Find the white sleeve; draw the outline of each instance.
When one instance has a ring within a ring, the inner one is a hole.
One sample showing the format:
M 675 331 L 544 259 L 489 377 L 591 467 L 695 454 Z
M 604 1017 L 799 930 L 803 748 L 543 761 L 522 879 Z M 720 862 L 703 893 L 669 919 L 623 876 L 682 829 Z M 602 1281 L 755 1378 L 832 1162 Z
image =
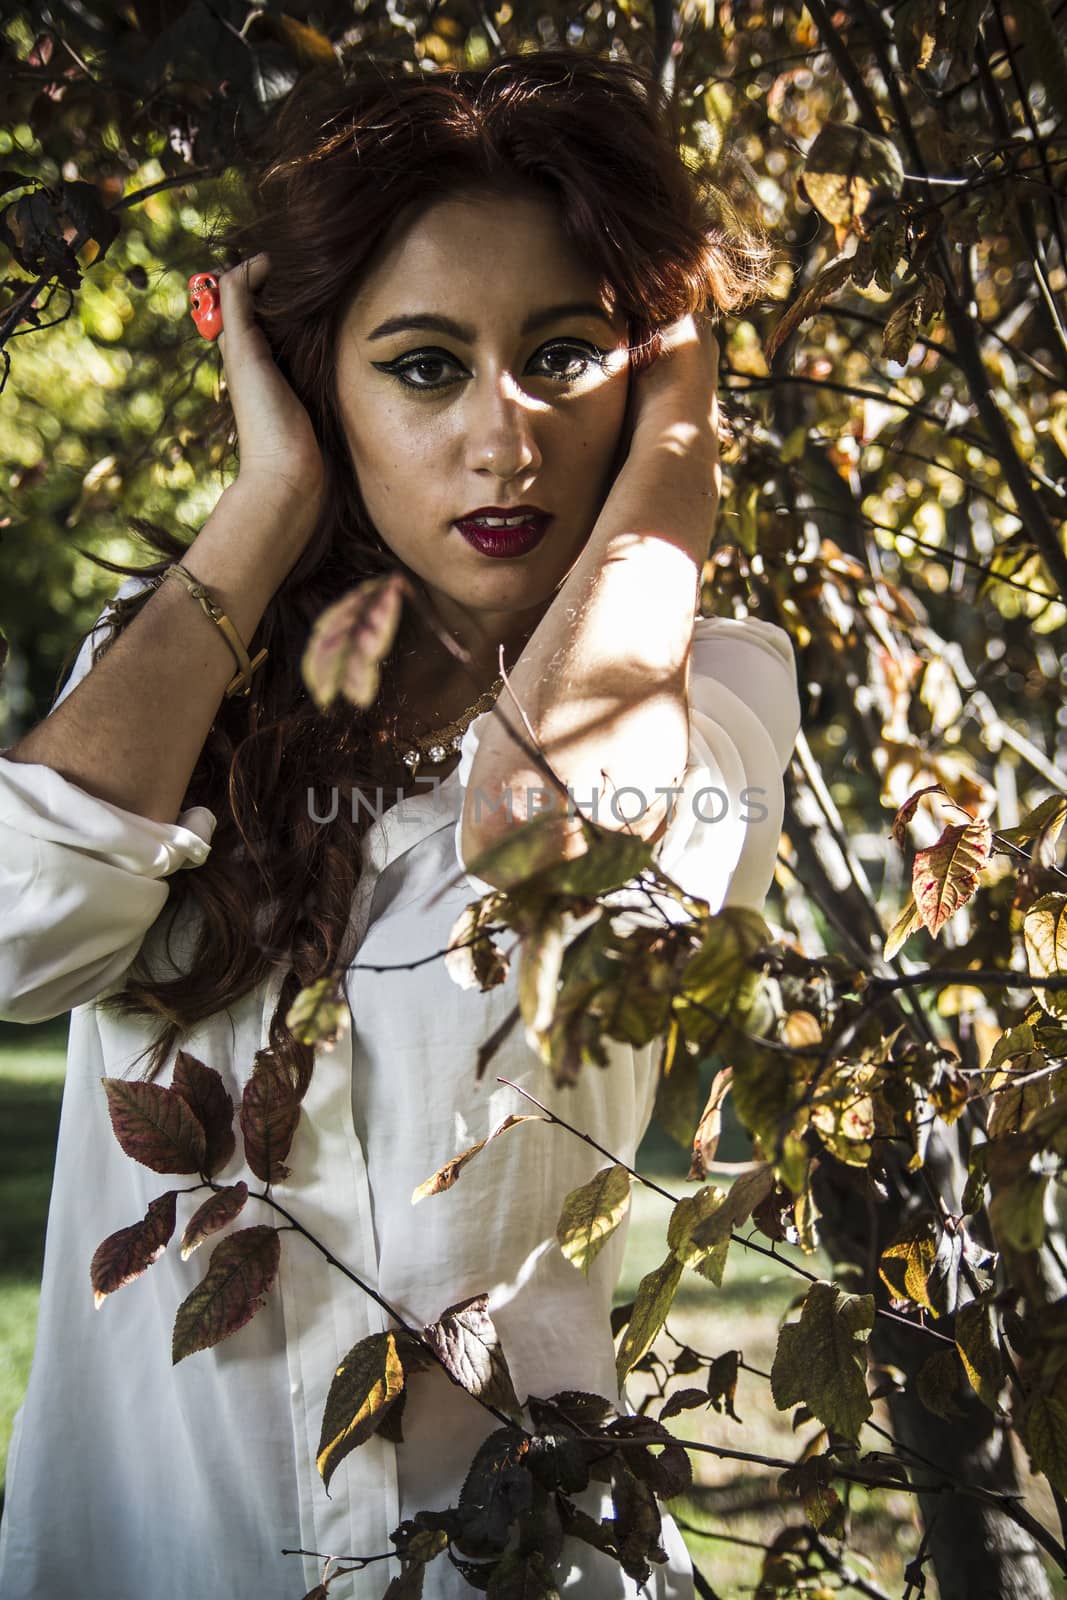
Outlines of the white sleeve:
M 796 664 L 791 640 L 784 629 L 761 618 L 711 618 L 695 620 L 689 686 L 689 756 L 681 788 L 653 857 L 658 868 L 690 894 L 707 901 L 713 913 L 728 905 L 762 907 L 773 877 L 784 812 L 784 777 L 801 723 Z M 459 770 L 461 788 L 466 789 L 482 725 L 492 711 L 475 718 L 464 735 Z M 475 894 L 486 895 L 492 886 L 468 873 L 461 849 L 462 809 L 455 831 L 455 856 Z
M 145 818 L 88 793 L 49 766 L 6 759 L 0 751 L 0 1020 L 30 1023 L 46 1020 L 95 998 L 124 975 L 169 896 L 166 878 L 179 869 L 199 866 L 208 858 L 217 818 L 205 807 L 189 808 L 171 825 Z M 105 619 L 103 614 L 84 644 L 55 705 L 59 704 L 91 668 L 91 648 Z M 141 580 L 126 579 L 117 594 L 126 595 L 142 586 Z

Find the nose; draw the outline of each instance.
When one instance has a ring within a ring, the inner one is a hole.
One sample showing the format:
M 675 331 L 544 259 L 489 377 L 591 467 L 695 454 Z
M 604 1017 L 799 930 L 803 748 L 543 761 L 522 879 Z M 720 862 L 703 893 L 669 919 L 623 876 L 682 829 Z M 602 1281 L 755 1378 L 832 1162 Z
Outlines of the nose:
M 522 474 L 535 473 L 540 467 L 542 458 L 536 435 L 534 418 L 537 402 L 523 392 L 508 375 L 496 381 L 488 382 L 472 395 L 472 405 L 466 419 L 466 463 L 469 469 L 508 481 Z

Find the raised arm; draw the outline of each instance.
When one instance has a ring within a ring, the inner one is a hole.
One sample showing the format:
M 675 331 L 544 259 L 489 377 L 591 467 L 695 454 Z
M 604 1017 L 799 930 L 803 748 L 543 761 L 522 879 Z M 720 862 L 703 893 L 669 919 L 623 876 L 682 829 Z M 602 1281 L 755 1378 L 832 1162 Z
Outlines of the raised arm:
M 597 795 L 597 820 L 610 829 L 621 827 L 645 803 L 630 825 L 645 838 L 656 832 L 669 806 L 665 791 L 680 782 L 686 765 L 688 738 L 687 690 L 690 647 L 702 569 L 713 533 L 721 480 L 717 441 L 718 342 L 708 325 L 687 317 L 667 331 L 664 354 L 637 378 L 632 446 L 581 555 L 536 629 L 510 675 L 511 685 L 547 758 L 582 810 L 591 815 L 591 796 Z M 461 851 L 467 861 L 539 807 L 526 797 L 545 783 L 496 716 L 490 716 L 466 784 Z M 560 812 L 557 836 L 561 856 L 581 853 L 580 823 Z M 505 690 L 499 702 L 511 721 L 521 724 Z M 619 797 L 617 816 L 611 798 L 624 785 L 639 792 Z
M 226 640 L 173 579 L 161 586 L 90 672 L 50 714 L 2 755 L 10 761 L 48 766 L 90 794 L 143 817 L 173 823 L 235 665 Z M 314 527 L 323 477 L 321 457 L 308 417 L 271 359 L 266 341 L 254 322 L 252 296 L 268 270 L 262 256 L 222 276 L 220 286 L 226 331 L 220 338 L 241 441 L 240 471 L 183 558 L 183 565 L 213 592 L 247 647 L 270 600 L 301 553 Z

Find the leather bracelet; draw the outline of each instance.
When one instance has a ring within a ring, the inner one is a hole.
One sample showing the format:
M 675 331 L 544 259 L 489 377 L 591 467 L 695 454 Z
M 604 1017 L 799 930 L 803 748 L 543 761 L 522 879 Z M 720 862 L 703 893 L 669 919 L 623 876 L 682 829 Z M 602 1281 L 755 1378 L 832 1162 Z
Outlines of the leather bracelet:
M 179 579 L 209 618 L 222 632 L 237 662 L 239 669 L 225 689 L 225 696 L 229 698 L 237 694 L 247 696 L 251 689 L 251 676 L 267 657 L 268 651 L 263 647 L 252 660 L 232 623 L 207 590 L 180 562 L 174 562 L 164 571 L 160 582 L 171 574 Z

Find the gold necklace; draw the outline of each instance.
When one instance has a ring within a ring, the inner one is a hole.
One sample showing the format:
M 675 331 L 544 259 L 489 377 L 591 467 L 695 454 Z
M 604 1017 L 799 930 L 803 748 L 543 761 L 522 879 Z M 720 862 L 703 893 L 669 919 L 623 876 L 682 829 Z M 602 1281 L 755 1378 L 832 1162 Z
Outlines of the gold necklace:
M 433 766 L 441 764 L 452 754 L 460 750 L 463 736 L 475 716 L 491 708 L 503 686 L 503 675 L 498 675 L 493 685 L 487 690 L 455 720 L 424 735 L 403 739 L 384 732 L 383 737 L 414 777 L 421 765 Z

